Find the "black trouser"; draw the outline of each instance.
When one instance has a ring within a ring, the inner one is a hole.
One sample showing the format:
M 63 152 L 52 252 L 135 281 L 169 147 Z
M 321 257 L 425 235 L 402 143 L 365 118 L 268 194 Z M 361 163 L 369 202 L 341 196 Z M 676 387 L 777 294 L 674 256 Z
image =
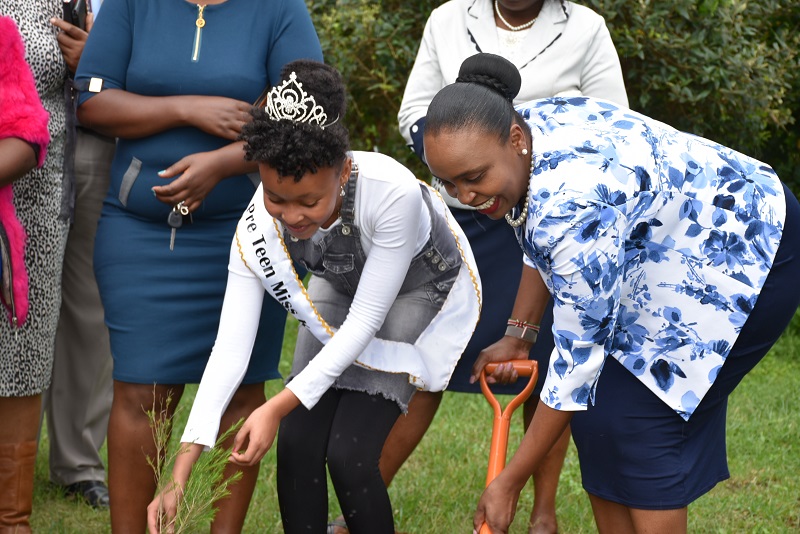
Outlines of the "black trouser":
M 277 449 L 277 484 L 280 508 L 285 533 L 325 533 L 328 505 L 325 467 L 327 463 L 333 485 L 349 530 L 352 534 L 394 534 L 392 509 L 387 490 L 380 474 L 378 463 L 385 440 L 400 413 L 397 403 L 378 395 L 330 388 L 310 411 L 300 405 L 282 420 L 279 431 Z

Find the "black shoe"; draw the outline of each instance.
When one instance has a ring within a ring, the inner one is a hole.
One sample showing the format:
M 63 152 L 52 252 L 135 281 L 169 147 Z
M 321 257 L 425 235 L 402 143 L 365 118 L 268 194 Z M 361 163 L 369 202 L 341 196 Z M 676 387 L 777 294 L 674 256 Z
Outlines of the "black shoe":
M 81 481 L 69 485 L 65 487 L 65 494 L 70 497 L 80 497 L 88 503 L 92 507 L 98 509 L 109 507 L 109 495 L 107 486 L 103 481 L 91 480 Z

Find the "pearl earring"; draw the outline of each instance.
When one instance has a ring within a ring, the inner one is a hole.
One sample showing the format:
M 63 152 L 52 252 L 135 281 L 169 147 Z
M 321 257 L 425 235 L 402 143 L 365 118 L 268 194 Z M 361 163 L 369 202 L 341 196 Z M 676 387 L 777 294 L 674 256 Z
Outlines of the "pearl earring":
M 340 188 L 340 192 L 339 196 L 342 197 L 344 197 L 346 194 L 344 187 L 344 185 L 341 185 Z
M 521 152 L 523 156 L 524 156 L 528 154 L 528 150 L 527 148 L 523 148 Z

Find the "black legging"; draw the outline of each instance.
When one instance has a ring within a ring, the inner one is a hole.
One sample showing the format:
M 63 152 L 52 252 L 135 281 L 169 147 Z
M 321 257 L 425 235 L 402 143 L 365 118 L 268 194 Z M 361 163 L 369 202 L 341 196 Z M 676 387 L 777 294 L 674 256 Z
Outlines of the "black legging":
M 277 486 L 284 533 L 324 533 L 327 525 L 328 498 L 325 468 L 326 460 L 334 488 L 349 531 L 354 534 L 394 534 L 394 526 L 392 509 L 387 490 L 380 474 L 378 463 L 385 439 L 401 412 L 397 404 L 377 395 L 331 388 L 310 411 L 301 405 L 283 419 L 279 430 L 277 448 Z

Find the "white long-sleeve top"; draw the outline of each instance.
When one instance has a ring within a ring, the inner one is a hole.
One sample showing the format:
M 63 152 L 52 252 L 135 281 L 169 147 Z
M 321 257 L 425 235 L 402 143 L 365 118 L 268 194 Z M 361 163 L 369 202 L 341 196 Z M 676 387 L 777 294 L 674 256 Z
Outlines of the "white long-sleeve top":
M 360 170 L 355 196 L 355 223 L 361 233 L 361 241 L 367 260 L 347 318 L 335 335 L 305 369 L 286 385 L 307 408 L 313 407 L 341 373 L 355 361 L 380 328 L 399 291 L 413 257 L 422 250 L 428 240 L 431 228 L 429 212 L 422 196 L 419 184 L 411 172 L 390 157 L 371 152 L 353 152 L 354 159 Z M 245 263 L 234 240 L 230 251 L 229 274 L 218 334 L 181 441 L 213 446 L 219 429 L 219 421 L 245 373 L 252 351 L 265 292 L 261 282 Z M 265 210 L 262 202 L 256 202 L 256 209 Z
M 538 18 L 520 45 L 520 53 L 509 59 L 519 68 L 522 84 L 514 104 L 552 96 L 589 96 L 605 99 L 627 108 L 628 102 L 618 56 L 603 18 L 589 8 L 566 1 L 545 0 Z M 503 55 L 494 16 L 492 0 L 451 0 L 433 10 L 426 24 L 415 62 L 409 76 L 398 115 L 400 133 L 410 145 L 420 154 L 421 133 L 415 125 L 427 112 L 428 107 L 435 94 L 444 87 L 455 82 L 462 62 L 479 51 Z M 471 209 L 445 194 L 434 180 L 433 184 L 439 189 L 448 204 L 455 207 Z
M 566 1 L 563 7 L 559 0 L 545 0 L 536 22 L 522 44 L 525 52 L 513 60 L 520 72 L 522 83 L 514 104 L 552 96 L 589 96 L 606 99 L 626 107 L 628 103 L 618 56 L 603 18 L 589 8 Z M 500 54 L 500 44 L 491 0 L 451 0 L 433 10 L 426 24 L 415 62 L 408 79 L 398 116 L 400 130 L 405 139 L 411 144 L 410 128 L 418 119 L 426 115 L 428 106 L 437 92 L 445 86 L 454 83 L 463 60 L 480 52 Z

